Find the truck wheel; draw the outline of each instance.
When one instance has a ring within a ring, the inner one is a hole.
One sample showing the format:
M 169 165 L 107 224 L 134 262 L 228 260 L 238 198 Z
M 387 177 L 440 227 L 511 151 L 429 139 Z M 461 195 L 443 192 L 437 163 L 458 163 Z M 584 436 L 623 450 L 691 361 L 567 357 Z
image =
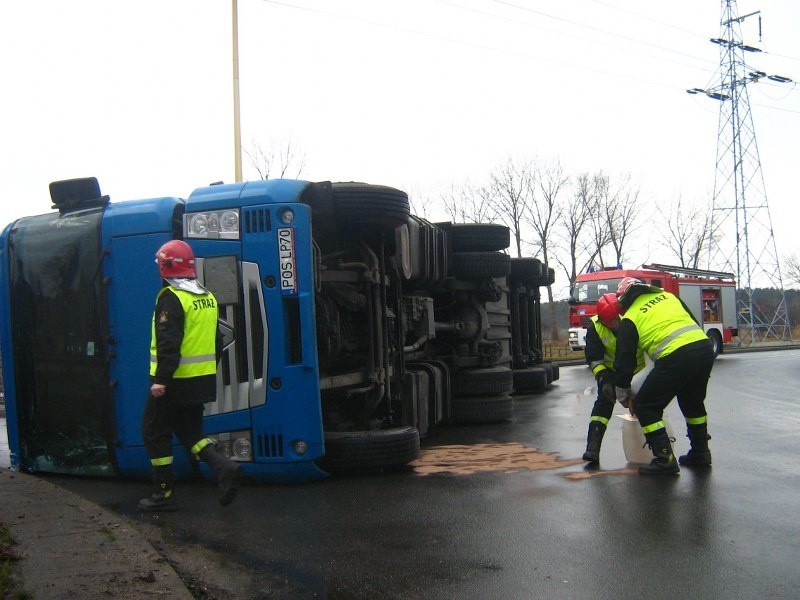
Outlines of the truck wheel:
M 420 450 L 420 440 L 419 431 L 414 427 L 406 427 L 377 430 L 342 432 L 325 432 L 325 456 L 319 462 L 321 468 L 332 473 L 350 472 L 395 467 L 407 464 L 418 457 Z
M 539 280 L 542 276 L 542 265 L 541 261 L 535 258 L 529 258 L 524 257 L 520 258 L 511 258 L 510 276 L 524 282 L 530 281 L 535 282 Z
M 707 332 L 707 337 L 711 340 L 714 353 L 715 357 L 723 353 L 723 346 L 721 336 L 717 330 L 712 329 Z
M 467 279 L 476 278 L 487 278 L 504 277 L 508 275 L 510 271 L 510 257 L 504 253 L 498 252 L 456 252 L 453 254 L 452 269 L 452 273 L 455 277 Z
M 441 226 L 446 232 L 451 241 L 453 252 L 470 251 L 498 251 L 506 249 L 510 243 L 510 232 L 508 227 L 500 224 L 481 223 L 477 224 L 469 223 L 458 223 L 454 224 L 445 224 Z
M 337 220 L 341 226 L 357 225 L 377 226 L 391 229 L 407 223 L 410 215 L 410 208 L 407 193 L 391 187 L 350 182 L 348 183 L 332 183 L 332 193 L 336 210 Z
M 511 396 L 506 394 L 491 396 L 457 397 L 452 400 L 451 413 L 453 421 L 463 424 L 487 424 L 507 421 L 511 419 L 513 411 L 513 401 Z
M 453 380 L 453 396 L 469 396 L 511 393 L 514 387 L 514 378 L 512 372 L 508 367 L 497 367 L 463 370 L 457 373 Z
M 541 363 L 536 365 L 538 367 L 544 370 L 546 374 L 547 380 L 547 385 L 550 385 L 555 379 L 555 375 L 552 363 Z
M 543 390 L 548 384 L 546 370 L 540 367 L 532 367 L 525 369 L 517 369 L 513 371 L 514 388 L 516 393 L 520 393 Z

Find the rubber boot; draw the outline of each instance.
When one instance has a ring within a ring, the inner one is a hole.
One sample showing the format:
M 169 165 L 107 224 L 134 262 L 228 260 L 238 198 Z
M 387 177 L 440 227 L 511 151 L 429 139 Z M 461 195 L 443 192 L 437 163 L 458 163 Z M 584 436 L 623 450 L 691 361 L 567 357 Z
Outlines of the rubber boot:
M 665 429 L 663 428 L 651 433 L 646 434 L 647 441 L 654 455 L 654 459 L 648 464 L 640 465 L 639 469 L 639 473 L 645 475 L 669 475 L 678 474 L 680 470 L 678 463 L 673 454 L 670 439 Z
M 599 456 L 603 437 L 607 427 L 606 425 L 598 421 L 592 421 L 589 426 L 588 430 L 586 451 L 583 455 L 583 460 L 593 463 L 599 462 Z
M 222 453 L 218 452 L 215 445 L 212 444 L 205 447 L 199 453 L 199 457 L 210 466 L 216 475 L 219 492 L 218 499 L 221 505 L 226 506 L 233 502 L 238 492 L 243 474 L 242 467 L 238 463 L 227 458 Z
M 178 508 L 174 498 L 172 466 L 160 466 L 153 468 L 153 481 L 155 489 L 153 493 L 150 497 L 141 499 L 138 504 L 138 508 L 142 511 L 149 512 L 161 512 L 174 511 Z
M 683 465 L 692 466 L 711 466 L 711 454 L 708 446 L 708 442 L 711 438 L 707 431 L 707 424 L 693 425 L 687 426 L 687 437 L 690 439 L 691 447 L 688 453 L 679 457 L 679 463 Z

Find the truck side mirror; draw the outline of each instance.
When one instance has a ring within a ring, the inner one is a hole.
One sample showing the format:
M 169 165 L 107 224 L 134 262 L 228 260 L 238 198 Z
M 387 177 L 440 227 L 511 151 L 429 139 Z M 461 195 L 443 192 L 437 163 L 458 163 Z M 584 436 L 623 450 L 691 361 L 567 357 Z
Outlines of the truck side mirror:
M 574 297 L 570 296 L 567 301 L 568 305 L 572 306 L 578 303 L 578 302 Z

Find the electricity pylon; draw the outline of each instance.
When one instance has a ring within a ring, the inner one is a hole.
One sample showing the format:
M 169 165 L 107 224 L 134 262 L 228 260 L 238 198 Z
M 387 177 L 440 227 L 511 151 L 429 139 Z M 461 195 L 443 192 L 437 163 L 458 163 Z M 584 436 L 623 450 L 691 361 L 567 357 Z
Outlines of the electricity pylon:
M 720 47 L 720 79 L 716 86 L 708 90 L 693 88 L 688 93 L 703 93 L 720 102 L 718 137 L 711 231 L 709 241 L 709 269 L 737 273 L 737 316 L 740 342 L 746 344 L 773 339 L 784 341 L 792 340 L 776 245 L 773 232 L 749 99 L 748 86 L 764 78 L 780 83 L 790 82 L 788 78 L 759 71 L 747 66 L 744 54 L 760 52 L 758 48 L 743 44 L 740 23 L 760 12 L 738 16 L 735 0 L 722 0 L 721 37 L 709 40 Z M 772 289 L 780 296 L 777 306 L 765 306 L 763 297 L 760 303 L 753 297 L 755 287 Z

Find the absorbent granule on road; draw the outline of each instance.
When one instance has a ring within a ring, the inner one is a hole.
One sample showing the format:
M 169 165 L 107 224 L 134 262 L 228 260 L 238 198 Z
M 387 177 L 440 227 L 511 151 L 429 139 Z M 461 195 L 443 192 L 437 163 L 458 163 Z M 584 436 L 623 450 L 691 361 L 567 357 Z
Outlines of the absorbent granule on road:
M 427 475 L 443 473 L 459 475 L 468 475 L 480 472 L 495 471 L 510 473 L 525 471 L 555 469 L 580 464 L 585 461 L 578 459 L 561 460 L 555 453 L 544 452 L 532 447 L 527 447 L 520 443 L 498 444 L 448 445 L 431 447 L 422 450 L 420 456 L 410 464 L 418 475 Z

